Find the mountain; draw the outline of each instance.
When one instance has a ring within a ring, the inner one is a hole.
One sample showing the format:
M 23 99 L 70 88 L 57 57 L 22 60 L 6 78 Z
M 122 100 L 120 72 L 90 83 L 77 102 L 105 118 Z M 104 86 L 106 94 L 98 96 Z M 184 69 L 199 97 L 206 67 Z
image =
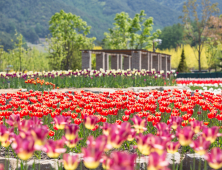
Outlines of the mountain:
M 60 11 L 62 9 L 66 12 L 70 12 L 79 16 L 89 24 L 92 27 L 90 36 L 95 36 L 100 41 L 103 37 L 103 33 L 109 30 L 107 28 L 111 28 L 115 14 L 123 11 L 129 13 L 130 17 L 132 17 L 141 10 L 145 10 L 147 17 L 154 17 L 154 30 L 180 22 L 178 18 L 182 13 L 182 7 L 184 0 L 36 0 L 0 0 L 0 31 L 5 32 L 10 34 L 14 34 L 15 29 L 19 32 L 23 34 L 27 41 L 34 43 L 38 42 L 38 38 L 45 38 L 49 33 L 48 26 L 49 28 L 48 22 L 53 14 Z M 220 2 L 221 10 L 222 8 L 222 2 Z
M 173 10 L 178 11 L 182 11 L 184 2 L 186 2 L 189 0 L 154 0 L 157 2 L 161 5 L 165 6 Z M 222 10 L 222 1 L 220 0 L 210 0 L 211 3 L 218 3 L 218 7 L 220 10 L 221 12 Z M 197 2 L 201 3 L 201 0 L 197 0 Z M 201 10 L 200 7 L 198 12 L 201 13 Z
M 172 9 L 176 11 L 182 11 L 183 5 L 186 0 L 154 0 L 157 2 L 161 5 L 165 6 Z

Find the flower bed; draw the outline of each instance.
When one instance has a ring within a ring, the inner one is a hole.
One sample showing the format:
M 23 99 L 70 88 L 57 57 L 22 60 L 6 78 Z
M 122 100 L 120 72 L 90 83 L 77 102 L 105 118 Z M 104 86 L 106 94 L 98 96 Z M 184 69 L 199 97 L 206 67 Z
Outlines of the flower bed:
M 167 152 L 173 154 L 179 150 L 182 156 L 186 153 L 195 153 L 200 155 L 204 155 L 206 160 L 212 168 L 217 169 L 222 167 L 221 132 L 221 123 L 222 117 L 220 113 L 222 106 L 221 104 L 222 96 L 213 94 L 208 92 L 199 93 L 197 92 L 193 95 L 189 92 L 185 90 L 181 91 L 176 89 L 174 90 L 165 90 L 161 92 L 156 91 L 135 93 L 131 91 L 125 92 L 121 91 L 117 91 L 113 93 L 106 92 L 98 94 L 82 91 L 80 93 L 71 91 L 67 93 L 33 91 L 2 94 L 0 97 L 1 110 L 0 115 L 0 137 L 1 147 L 5 148 L 5 156 L 10 155 L 21 161 L 24 170 L 26 167 L 26 161 L 30 159 L 40 159 L 43 155 L 53 159 L 63 159 L 63 165 L 58 165 L 59 167 L 71 170 L 77 168 L 79 161 L 79 156 L 72 153 L 82 153 L 85 167 L 92 169 L 98 168 L 102 159 L 103 168 L 114 170 L 122 168 L 132 170 L 136 168 L 135 159 L 145 155 L 149 155 L 147 164 L 148 170 L 156 168 L 158 170 L 168 169 L 168 163 L 166 160 Z M 182 162 L 179 166 L 183 166 Z M 177 168 L 173 165 L 173 169 Z
M 210 78 L 202 79 L 194 79 L 190 78 L 188 79 L 184 79 L 178 78 L 177 80 L 176 78 L 176 83 L 181 85 L 194 86 L 218 86 L 220 85 L 221 87 L 222 83 L 222 78 L 217 78 L 213 79 L 213 78 L 208 79 Z
M 160 72 L 155 72 L 155 70 L 150 71 L 144 70 L 139 71 L 137 70 L 132 70 L 127 71 L 121 70 L 112 70 L 106 71 L 102 70 L 98 71 L 94 70 L 88 71 L 90 70 L 71 71 L 63 71 L 41 72 L 15 73 L 12 72 L 8 74 L 4 73 L 0 73 L 1 77 L 0 78 L 0 89 L 13 88 L 24 88 L 29 89 L 40 90 L 38 89 L 48 90 L 49 87 L 43 84 L 35 82 L 30 84 L 27 80 L 33 79 L 35 80 L 38 78 L 46 82 L 50 82 L 57 87 L 62 88 L 77 87 L 75 88 L 88 87 L 98 87 L 109 88 L 107 87 L 116 88 L 138 87 L 153 86 L 167 86 L 176 84 L 174 74 L 171 72 L 168 73 L 168 77 L 165 76 L 162 71 Z
M 176 82 L 178 86 L 187 86 L 192 90 L 200 90 L 200 92 L 205 91 L 213 92 L 213 93 L 217 94 L 221 93 L 222 85 L 222 79 L 220 78 L 210 79 L 206 78 L 208 79 L 182 79 L 178 78 L 177 80 L 176 78 Z

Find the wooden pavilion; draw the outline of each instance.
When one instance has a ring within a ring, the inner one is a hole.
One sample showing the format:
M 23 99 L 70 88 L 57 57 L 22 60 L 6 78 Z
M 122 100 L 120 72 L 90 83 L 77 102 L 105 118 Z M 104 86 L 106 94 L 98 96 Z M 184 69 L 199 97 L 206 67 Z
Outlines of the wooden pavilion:
M 105 70 L 114 69 L 118 70 L 119 69 L 125 69 L 123 70 L 132 69 L 136 69 L 141 70 L 143 69 L 151 71 L 151 69 L 156 69 L 154 70 L 159 71 L 163 70 L 166 75 L 167 71 L 171 71 L 171 56 L 167 54 L 152 52 L 144 49 L 132 50 L 124 49 L 126 50 L 81 50 L 82 52 L 82 69 L 90 69 L 91 71 L 91 56 L 92 54 L 96 54 L 96 69 L 100 71 L 101 68 Z M 110 57 L 108 56 L 111 56 L 111 68 L 109 68 L 109 61 Z

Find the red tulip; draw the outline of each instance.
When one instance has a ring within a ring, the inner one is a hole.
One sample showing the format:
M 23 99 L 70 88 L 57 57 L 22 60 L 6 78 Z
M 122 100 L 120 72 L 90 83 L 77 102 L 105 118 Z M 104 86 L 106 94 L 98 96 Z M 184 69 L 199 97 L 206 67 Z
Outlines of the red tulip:
M 55 134 L 55 132 L 53 131 L 49 131 L 49 136 L 54 136 Z

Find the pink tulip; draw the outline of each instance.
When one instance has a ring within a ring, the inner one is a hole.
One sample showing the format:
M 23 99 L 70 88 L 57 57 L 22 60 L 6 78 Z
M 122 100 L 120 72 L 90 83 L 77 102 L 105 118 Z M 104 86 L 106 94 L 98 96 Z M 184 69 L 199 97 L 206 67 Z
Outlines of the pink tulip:
M 58 115 L 60 116 L 55 116 L 57 117 L 53 118 L 53 122 L 51 123 L 55 124 L 55 126 L 56 128 L 61 130 L 65 128 L 65 125 L 70 124 L 70 122 L 71 122 L 69 117 L 64 117 L 66 116 Z
M 158 136 L 153 136 L 152 140 L 151 138 L 151 143 L 150 143 L 152 147 L 152 152 L 156 152 L 161 155 L 165 150 L 166 148 L 166 144 L 171 140 L 170 138 L 166 139 L 164 139 Z
M 170 131 L 170 130 L 169 126 L 165 123 L 163 122 L 161 122 L 159 123 L 154 126 L 157 130 L 158 131 L 166 130 Z
M 106 122 L 104 122 L 102 127 L 99 128 L 103 129 L 103 134 L 107 136 L 109 135 L 111 128 L 112 125 Z
M 18 127 L 18 126 L 20 122 L 20 115 L 16 114 L 11 114 L 13 115 L 10 115 L 9 119 L 5 122 L 11 126 L 16 127 Z
M 36 117 L 31 117 L 30 120 L 32 122 L 32 126 L 35 127 L 39 127 L 43 124 L 42 120 Z
M 44 149 L 43 147 L 43 151 L 47 153 L 48 157 L 53 158 L 58 158 L 61 153 L 65 153 L 66 149 L 64 148 L 65 140 L 63 139 L 61 139 L 56 141 L 50 140 L 49 139 L 46 143 Z
M 203 126 L 203 122 L 202 121 L 194 120 L 196 121 L 191 121 L 190 123 L 191 127 L 195 134 L 196 133 L 197 133 L 201 131 Z
M 211 142 L 206 140 L 203 136 L 199 136 L 196 140 L 193 141 L 190 145 L 194 150 L 197 154 L 202 155 L 204 155 L 208 150 L 211 143 Z
M 15 136 L 15 140 L 12 146 L 12 147 L 15 151 L 20 159 L 25 160 L 27 160 L 31 158 L 35 150 L 34 147 L 34 139 L 31 137 L 30 136 L 26 138 L 23 138 L 19 136 Z
M 136 136 L 136 130 L 134 129 L 130 129 L 129 136 L 128 134 L 127 141 L 133 141 Z
M 110 169 L 108 170 L 134 170 L 135 161 L 137 156 L 136 154 L 130 154 L 126 152 L 112 152 L 111 155 L 110 160 L 111 158 L 111 162 Z
M 189 146 L 187 145 L 191 144 L 193 136 L 194 136 L 194 133 L 192 129 L 190 128 L 192 127 L 187 126 L 182 129 L 179 127 L 177 129 L 177 134 L 179 143 L 183 146 Z
M 152 146 L 151 139 L 153 139 L 153 135 L 151 134 L 144 135 L 140 134 L 137 136 L 136 137 L 138 150 L 144 155 L 149 155 L 151 152 Z
M 210 128 L 209 128 L 205 126 L 203 128 L 202 134 L 203 136 L 206 140 L 211 142 L 212 143 L 215 141 L 218 135 L 219 129 L 219 127 L 215 126 L 214 126 Z
M 180 147 L 180 146 L 179 142 L 173 142 L 171 141 L 166 144 L 167 152 L 173 154 L 177 152 L 179 147 Z
M 158 136 L 165 140 L 169 140 L 173 138 L 174 138 L 175 135 L 171 134 L 169 130 L 163 130 L 165 129 L 161 130 L 158 130 L 156 134 Z
M 146 129 L 147 124 L 147 120 L 145 119 L 140 118 L 140 117 L 136 115 L 131 119 L 133 122 L 133 126 L 135 129 L 137 133 L 143 133 Z
M 108 144 L 110 144 L 113 148 L 117 148 L 116 149 L 121 147 L 122 143 L 126 140 L 127 140 L 128 137 L 130 133 L 130 130 L 131 126 L 129 122 L 124 122 L 120 125 L 114 124 L 111 126 L 111 130 L 108 137 Z
M 78 137 L 78 134 L 79 126 L 75 124 L 69 124 L 71 125 L 66 125 L 64 131 L 65 129 L 65 136 L 67 140 L 73 140 Z
M 97 116 L 91 115 L 89 116 L 85 116 L 84 121 L 84 123 L 86 128 L 91 130 L 94 129 L 96 124 L 97 124 L 99 120 Z
M 214 169 L 220 169 L 222 166 L 222 150 L 219 148 L 215 147 L 211 149 L 210 153 L 208 153 L 205 155 L 205 159 L 206 159 L 210 167 Z
M 169 125 L 170 127 L 175 130 L 176 129 L 178 128 L 176 127 L 180 127 L 182 120 L 182 118 L 181 117 L 173 116 L 169 119 L 170 124 L 169 122 Z
M 49 131 L 47 127 L 45 126 L 41 126 L 43 127 L 37 127 L 32 129 L 31 132 L 32 135 L 35 141 L 35 149 L 37 150 L 41 150 L 47 139 L 48 133 Z
M 76 155 L 64 154 L 63 157 L 64 168 L 67 170 L 74 170 L 78 167 L 79 161 L 78 155 Z
M 67 140 L 65 137 L 65 144 L 70 148 L 75 148 L 77 144 L 79 141 L 80 140 L 82 140 L 80 138 L 76 137 L 76 138 L 72 140 Z
M 5 127 L 7 126 L 1 125 L 0 126 L 0 142 L 6 142 L 4 141 L 8 140 L 8 139 L 10 135 L 10 131 Z
M 100 163 L 100 160 L 102 156 L 107 143 L 107 137 L 104 135 L 102 135 L 100 136 L 94 140 L 94 138 L 92 136 L 88 137 L 87 146 L 86 148 L 82 148 L 82 151 L 84 160 L 84 164 L 87 168 L 92 169 L 94 169 L 98 167 Z
M 0 170 L 4 170 L 4 164 L 0 164 Z
M 18 126 L 19 132 L 21 130 L 25 131 L 29 131 L 33 126 L 33 121 L 24 119 L 22 120 L 21 120 L 19 125 Z
M 159 153 L 153 152 L 149 155 L 149 158 L 147 170 L 171 170 L 167 167 L 169 163 L 166 160 L 166 156 L 167 156 L 166 152 L 161 155 L 157 154 Z

